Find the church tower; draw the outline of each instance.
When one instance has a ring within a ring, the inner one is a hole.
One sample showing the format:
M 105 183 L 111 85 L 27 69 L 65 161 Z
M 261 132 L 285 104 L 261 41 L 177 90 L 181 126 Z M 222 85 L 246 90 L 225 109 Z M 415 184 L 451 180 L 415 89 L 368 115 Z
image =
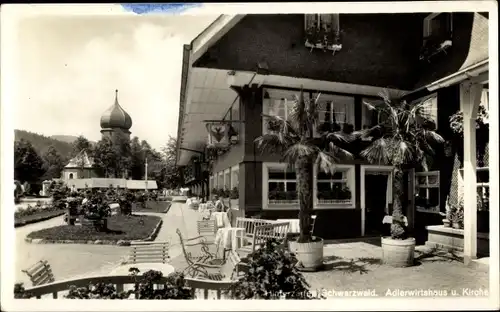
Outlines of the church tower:
M 107 110 L 103 114 L 101 118 L 100 122 L 102 137 L 108 137 L 112 139 L 118 135 L 122 135 L 129 139 L 130 139 L 130 129 L 132 125 L 132 120 L 130 116 L 120 105 L 117 98 L 118 90 L 115 90 L 115 101 L 113 105 Z

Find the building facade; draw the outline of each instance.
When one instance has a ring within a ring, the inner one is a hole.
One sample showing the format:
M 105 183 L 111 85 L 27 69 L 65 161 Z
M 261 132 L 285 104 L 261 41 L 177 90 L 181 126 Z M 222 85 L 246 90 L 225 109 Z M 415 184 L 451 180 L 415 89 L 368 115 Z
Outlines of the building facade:
M 266 132 L 264 115 L 278 115 L 286 119 L 295 96 L 302 90 L 307 98 L 320 98 L 320 119 L 325 126 L 334 126 L 347 132 L 376 125 L 378 116 L 374 116 L 362 103 L 377 100 L 382 89 L 394 95 L 405 94 L 407 101 L 414 103 L 429 101 L 430 112 L 438 129 L 452 147 L 437 150 L 432 168 L 426 173 L 407 172 L 406 212 L 412 228 L 417 229 L 441 220 L 448 195 L 463 193 L 472 186 L 458 187 L 459 164 L 453 162 L 461 149 L 466 156 L 471 150 L 453 141 L 448 118 L 458 110 L 465 111 L 470 103 L 463 97 L 470 85 L 463 85 L 465 73 L 483 75 L 488 70 L 488 16 L 480 13 L 433 13 L 397 14 L 281 14 L 221 16 L 184 49 L 179 117 L 177 165 L 189 169 L 192 157 L 202 155 L 203 162 L 207 163 L 208 187 L 203 195 L 208 195 L 213 190 L 237 188 L 240 214 L 248 217 L 257 216 L 270 219 L 298 217 L 295 173 L 283 163 L 280 155 L 262 154 L 254 140 Z M 334 175 L 328 175 L 316 170 L 314 185 L 314 211 L 316 215 L 315 234 L 326 239 L 356 237 L 380 233 L 383 216 L 391 213 L 392 197 L 392 167 L 370 164 L 358 156 L 352 161 L 339 164 Z M 234 132 L 225 148 L 207 146 L 207 124 L 224 119 Z M 348 149 L 356 156 L 370 142 L 359 142 Z M 487 89 L 487 79 L 471 83 L 482 90 Z M 204 176 L 193 183 L 207 183 Z

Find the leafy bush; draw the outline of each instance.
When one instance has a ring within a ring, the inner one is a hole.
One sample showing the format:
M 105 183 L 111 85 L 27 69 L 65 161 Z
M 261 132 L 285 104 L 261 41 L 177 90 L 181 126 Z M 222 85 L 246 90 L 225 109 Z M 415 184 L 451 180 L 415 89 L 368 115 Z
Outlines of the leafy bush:
M 239 192 L 238 187 L 234 187 L 231 191 L 230 195 L 230 199 L 238 199 L 239 197 Z
M 191 289 L 187 286 L 184 277 L 181 273 L 175 273 L 168 276 L 165 284 L 160 284 L 159 281 L 163 276 L 161 272 L 152 270 L 146 272 L 141 276 L 137 274 L 141 272 L 136 268 L 130 268 L 130 274 L 136 277 L 136 282 L 133 290 L 125 291 L 118 293 L 113 284 L 98 283 L 94 285 L 92 284 L 85 287 L 79 287 L 71 286 L 68 295 L 65 296 L 66 299 L 128 299 L 130 295 L 135 294 L 135 299 L 192 299 Z M 159 284 L 163 287 L 154 290 L 154 284 Z
M 296 267 L 297 260 L 294 255 L 280 246 L 277 241 L 273 240 L 267 242 L 265 246 L 248 257 L 248 271 L 243 278 L 230 287 L 227 292 L 233 299 L 307 299 L 311 299 L 310 287 L 301 273 Z
M 26 292 L 25 288 L 23 284 L 24 283 L 16 283 L 14 286 L 14 298 L 17 299 L 27 299 L 31 297 L 33 296 L 28 292 Z

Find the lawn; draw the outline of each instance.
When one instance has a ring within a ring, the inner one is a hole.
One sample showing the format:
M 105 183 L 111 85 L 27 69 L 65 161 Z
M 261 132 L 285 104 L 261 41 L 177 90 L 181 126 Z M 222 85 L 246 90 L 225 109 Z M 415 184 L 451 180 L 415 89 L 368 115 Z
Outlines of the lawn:
M 65 213 L 65 209 L 61 209 L 57 210 L 40 210 L 36 211 L 31 214 L 27 215 L 15 215 L 14 221 L 15 223 L 15 227 L 16 227 L 37 222 L 46 220 L 55 217 L 59 216 Z
M 146 212 L 163 213 L 167 213 L 170 208 L 172 202 L 168 201 L 149 201 L 146 203 L 146 207 L 143 207 L 141 203 L 134 203 L 131 209 L 135 212 Z
M 161 218 L 157 216 L 134 215 L 130 216 L 119 215 L 115 215 L 108 218 L 108 230 L 104 232 L 99 232 L 90 226 L 75 226 L 65 225 L 44 229 L 30 233 L 27 237 L 33 239 L 58 240 L 85 240 L 89 241 L 102 240 L 114 241 L 125 240 L 137 240 L 144 239 L 151 235 Z

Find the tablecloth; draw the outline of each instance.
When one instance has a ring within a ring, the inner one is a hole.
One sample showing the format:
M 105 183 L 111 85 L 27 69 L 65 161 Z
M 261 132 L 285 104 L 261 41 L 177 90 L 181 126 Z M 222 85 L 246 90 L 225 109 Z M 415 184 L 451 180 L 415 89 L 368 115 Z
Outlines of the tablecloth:
M 216 221 L 217 227 L 220 228 L 224 228 L 231 227 L 230 221 L 226 212 L 213 212 L 212 215 L 212 219 L 213 217 Z
M 245 228 L 222 228 L 217 231 L 215 242 L 219 253 L 229 249 L 236 250 L 241 247 L 240 245 L 240 241 L 237 237 L 243 237 L 245 232 Z
M 283 222 L 289 222 L 289 224 L 288 233 L 295 234 L 300 233 L 300 224 L 299 219 L 279 219 L 276 221 Z M 313 220 L 317 217 L 314 215 L 313 214 L 312 218 Z

